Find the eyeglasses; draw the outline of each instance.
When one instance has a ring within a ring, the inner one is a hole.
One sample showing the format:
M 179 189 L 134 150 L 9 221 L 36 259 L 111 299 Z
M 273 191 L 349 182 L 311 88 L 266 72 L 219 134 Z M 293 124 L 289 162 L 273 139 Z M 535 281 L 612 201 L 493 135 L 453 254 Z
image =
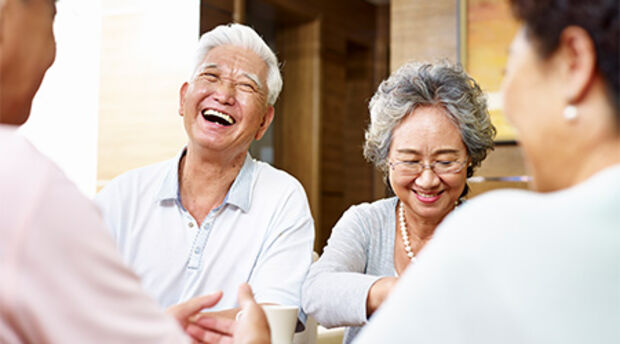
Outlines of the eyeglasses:
M 392 170 L 403 176 L 416 176 L 422 173 L 424 169 L 429 168 L 437 175 L 454 174 L 460 172 L 465 167 L 466 163 L 465 161 L 443 161 L 435 161 L 431 164 L 427 164 L 417 161 L 404 161 L 388 162 L 388 164 Z

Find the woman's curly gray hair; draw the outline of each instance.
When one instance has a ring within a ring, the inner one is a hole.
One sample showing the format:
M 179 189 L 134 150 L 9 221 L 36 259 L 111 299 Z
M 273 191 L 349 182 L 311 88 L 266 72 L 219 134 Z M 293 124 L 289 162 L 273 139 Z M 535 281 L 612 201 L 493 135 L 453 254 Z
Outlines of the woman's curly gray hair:
M 479 85 L 458 66 L 443 61 L 434 64 L 426 63 L 408 63 L 402 66 L 387 79 L 382 82 L 369 103 L 370 123 L 365 134 L 364 157 L 387 175 L 388 169 L 387 158 L 391 143 L 393 130 L 404 118 L 419 106 L 439 106 L 443 108 L 447 116 L 458 126 L 472 164 L 467 169 L 467 176 L 471 178 L 474 169 L 486 158 L 488 151 L 494 148 L 495 127 L 491 123 L 487 108 L 486 99 Z

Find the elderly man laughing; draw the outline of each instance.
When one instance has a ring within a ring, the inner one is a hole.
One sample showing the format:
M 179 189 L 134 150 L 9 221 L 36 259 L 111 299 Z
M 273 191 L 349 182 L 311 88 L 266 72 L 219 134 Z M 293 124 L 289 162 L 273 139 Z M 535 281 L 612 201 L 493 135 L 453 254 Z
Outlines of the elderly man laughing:
M 208 292 L 223 290 L 224 295 L 217 308 L 222 316 L 233 317 L 237 314 L 235 291 L 242 282 L 249 282 L 259 303 L 299 305 L 301 285 L 311 262 L 314 236 L 314 226 L 304 189 L 294 177 L 267 164 L 253 159 L 248 152 L 250 144 L 263 136 L 274 117 L 274 104 L 282 87 L 282 81 L 274 53 L 253 29 L 239 24 L 225 26 L 219 26 L 201 37 L 192 77 L 181 86 L 179 113 L 183 118 L 189 142 L 175 158 L 125 173 L 113 180 L 97 195 L 96 200 L 126 262 L 141 278 L 143 286 L 162 306 L 167 307 Z

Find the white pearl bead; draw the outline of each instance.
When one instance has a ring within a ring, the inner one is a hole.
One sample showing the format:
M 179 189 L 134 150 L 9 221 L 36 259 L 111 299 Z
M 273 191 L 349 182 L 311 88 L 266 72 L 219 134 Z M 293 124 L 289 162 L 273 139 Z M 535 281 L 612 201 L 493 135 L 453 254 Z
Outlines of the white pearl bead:
M 406 252 L 408 257 L 412 263 L 416 261 L 416 259 L 412 250 L 409 239 L 405 220 L 403 204 L 401 201 L 399 208 L 399 218 L 401 234 L 403 240 L 404 248 Z

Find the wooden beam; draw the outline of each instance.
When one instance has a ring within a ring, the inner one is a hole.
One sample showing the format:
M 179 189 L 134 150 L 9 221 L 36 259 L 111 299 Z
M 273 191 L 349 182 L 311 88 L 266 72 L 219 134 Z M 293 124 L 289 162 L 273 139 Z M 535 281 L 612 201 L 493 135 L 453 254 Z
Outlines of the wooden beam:
M 276 39 L 281 60 L 286 62 L 283 68 L 283 75 L 284 87 L 279 101 L 276 105 L 275 137 L 276 155 L 275 164 L 292 174 L 301 182 L 307 193 L 316 228 L 320 228 L 321 219 L 320 214 L 320 158 L 319 154 L 320 144 L 320 87 L 321 83 L 320 72 L 320 20 L 310 22 L 288 27 L 278 30 Z
M 246 1 L 244 0 L 234 0 L 233 11 L 233 21 L 236 23 L 245 23 L 246 5 Z

